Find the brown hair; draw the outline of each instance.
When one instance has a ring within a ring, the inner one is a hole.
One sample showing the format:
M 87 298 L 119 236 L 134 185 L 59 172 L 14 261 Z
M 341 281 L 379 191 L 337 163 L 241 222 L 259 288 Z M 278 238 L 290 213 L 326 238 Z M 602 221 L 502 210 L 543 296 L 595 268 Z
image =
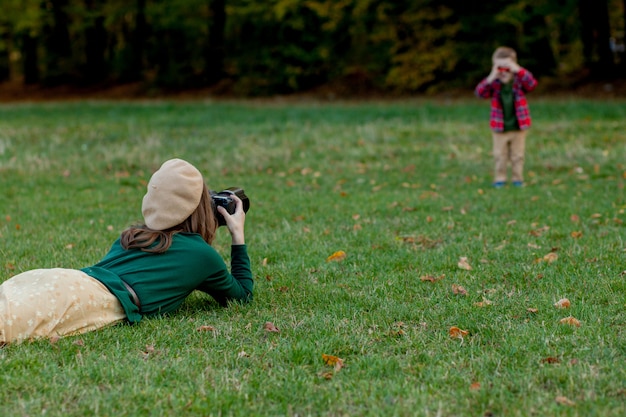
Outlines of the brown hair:
M 496 49 L 493 54 L 492 59 L 510 58 L 514 61 L 517 62 L 517 55 L 515 50 L 509 47 L 503 46 L 501 46 Z
M 200 234 L 204 240 L 210 245 L 213 241 L 218 224 L 213 209 L 213 203 L 209 193 L 208 188 L 204 185 L 199 204 L 192 214 L 180 224 L 171 228 L 164 230 L 154 230 L 149 228 L 145 225 L 132 226 L 121 233 L 121 245 L 125 250 L 132 249 L 139 249 L 146 252 L 158 253 L 162 253 L 168 250 L 172 243 L 174 234 L 181 232 Z

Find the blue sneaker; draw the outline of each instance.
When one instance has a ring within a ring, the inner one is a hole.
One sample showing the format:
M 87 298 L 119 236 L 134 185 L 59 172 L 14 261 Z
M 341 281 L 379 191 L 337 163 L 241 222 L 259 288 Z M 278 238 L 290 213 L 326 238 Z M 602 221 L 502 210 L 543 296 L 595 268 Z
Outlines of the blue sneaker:
M 512 182 L 513 186 L 517 187 L 521 187 L 523 186 L 523 182 L 521 181 L 514 181 Z
M 493 183 L 494 188 L 503 188 L 505 186 L 505 182 L 503 181 L 498 181 Z

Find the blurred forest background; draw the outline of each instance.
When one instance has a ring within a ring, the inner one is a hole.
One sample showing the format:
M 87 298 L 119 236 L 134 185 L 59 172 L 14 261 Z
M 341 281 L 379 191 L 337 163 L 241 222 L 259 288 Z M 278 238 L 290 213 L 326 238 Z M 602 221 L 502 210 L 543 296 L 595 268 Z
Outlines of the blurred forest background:
M 626 0 L 494 0 L 475 2 L 463 0 L 0 0 L 0 95 L 52 91 L 104 91 L 118 88 L 134 96 L 198 90 L 218 96 L 260 97 L 320 91 L 340 97 L 373 94 L 397 96 L 472 89 L 490 70 L 490 57 L 496 46 L 507 45 L 517 49 L 520 63 L 541 80 L 541 88 L 552 91 L 573 89 L 592 83 L 603 86 L 623 85 L 626 80 L 626 54 L 624 48 Z

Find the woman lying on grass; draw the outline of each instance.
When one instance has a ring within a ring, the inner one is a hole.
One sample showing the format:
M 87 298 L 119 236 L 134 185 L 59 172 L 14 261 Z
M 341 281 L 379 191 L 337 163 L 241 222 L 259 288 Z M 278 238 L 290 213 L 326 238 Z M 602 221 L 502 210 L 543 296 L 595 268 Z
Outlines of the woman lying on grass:
M 189 294 L 195 290 L 206 292 L 225 307 L 230 300 L 246 302 L 252 300 L 253 282 L 244 234 L 245 213 L 241 199 L 233 195 L 237 207 L 232 215 L 222 206 L 216 208 L 223 217 L 232 239 L 230 273 L 223 259 L 211 245 L 218 226 L 211 196 L 200 172 L 192 165 L 180 159 L 173 159 L 165 162 L 149 181 L 142 205 L 144 224 L 127 228 L 113 244 L 107 255 L 96 265 L 78 270 L 57 268 L 26 271 L 11 278 L 0 285 L 0 345 L 42 338 L 58 337 L 90 331 L 125 320 L 135 324 L 144 316 L 151 316 L 171 312 L 178 308 Z

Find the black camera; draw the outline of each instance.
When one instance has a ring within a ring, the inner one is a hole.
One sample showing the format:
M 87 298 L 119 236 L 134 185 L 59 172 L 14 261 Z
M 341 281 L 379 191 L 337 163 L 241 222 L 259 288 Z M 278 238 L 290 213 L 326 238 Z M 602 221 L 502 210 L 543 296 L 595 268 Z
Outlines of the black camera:
M 223 226 L 227 224 L 223 216 L 217 211 L 217 207 L 221 206 L 225 208 L 229 214 L 233 214 L 236 209 L 236 202 L 232 197 L 234 194 L 242 200 L 244 212 L 247 212 L 250 206 L 249 198 L 245 194 L 243 189 L 236 187 L 231 187 L 219 192 L 211 191 L 210 192 L 213 203 L 213 207 L 214 213 L 218 221 L 218 226 Z

